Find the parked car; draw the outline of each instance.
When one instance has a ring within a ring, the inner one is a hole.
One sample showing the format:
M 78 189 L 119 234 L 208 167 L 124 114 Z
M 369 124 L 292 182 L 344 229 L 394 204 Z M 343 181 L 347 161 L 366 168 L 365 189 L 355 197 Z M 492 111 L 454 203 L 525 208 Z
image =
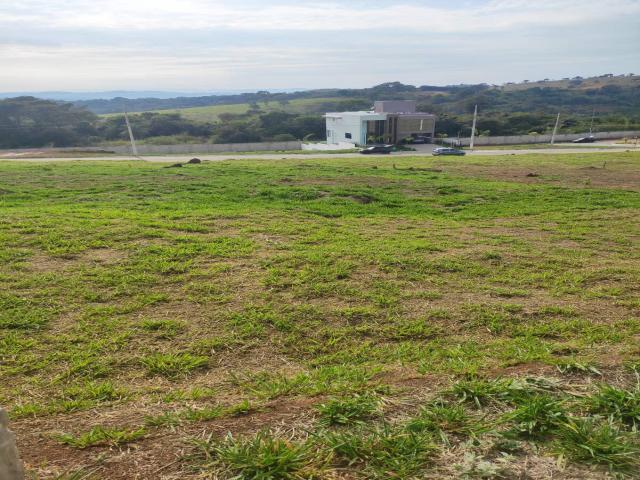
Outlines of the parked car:
M 431 139 L 429 137 L 421 136 L 417 136 L 413 138 L 412 139 L 409 143 L 414 144 L 426 144 L 431 143 Z
M 361 154 L 390 154 L 392 150 L 393 146 L 391 145 L 377 145 L 373 146 L 370 146 L 365 148 L 361 150 L 360 151 Z
M 443 155 L 452 155 L 463 156 L 467 153 L 462 150 L 457 149 L 453 148 L 444 147 L 441 147 L 434 149 L 432 153 L 434 156 Z
M 596 138 L 593 136 L 589 136 L 585 137 L 582 137 L 575 140 L 574 139 L 572 143 L 592 143 L 596 141 Z

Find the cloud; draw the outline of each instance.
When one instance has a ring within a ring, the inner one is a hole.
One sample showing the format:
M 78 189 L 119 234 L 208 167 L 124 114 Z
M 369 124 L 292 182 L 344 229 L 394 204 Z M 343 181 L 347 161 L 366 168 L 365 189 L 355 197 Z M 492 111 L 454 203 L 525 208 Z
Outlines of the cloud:
M 75 0 L 66 1 L 23 0 L 18 6 L 7 4 L 0 7 L 0 17 L 6 21 L 27 24 L 45 24 L 52 28 L 62 29 L 77 28 L 83 29 L 150 30 L 216 29 L 277 31 L 288 30 L 314 31 L 407 29 L 446 33 L 468 33 L 500 30 L 534 26 L 557 26 L 575 24 L 640 13 L 640 2 L 633 0 L 611 0 L 605 4 L 575 0 L 541 0 L 534 2 L 519 0 L 497 0 L 460 7 L 429 6 L 422 3 L 387 3 L 368 8 L 361 2 L 343 2 L 333 1 L 291 4 L 275 2 L 265 5 L 246 1 L 232 2 L 216 0 L 121 0 L 99 1 Z
M 534 2 L 519 0 L 471 0 L 453 5 L 445 0 L 367 0 L 319 0 L 303 3 L 290 0 L 275 0 L 267 4 L 257 0 L 65 0 L 0 1 L 0 90 L 51 89 L 140 88 L 205 89 L 364 86 L 394 79 L 416 84 L 437 83 L 487 82 L 640 70 L 637 48 L 640 43 L 640 0 L 612 0 L 604 3 L 580 0 L 541 0 Z

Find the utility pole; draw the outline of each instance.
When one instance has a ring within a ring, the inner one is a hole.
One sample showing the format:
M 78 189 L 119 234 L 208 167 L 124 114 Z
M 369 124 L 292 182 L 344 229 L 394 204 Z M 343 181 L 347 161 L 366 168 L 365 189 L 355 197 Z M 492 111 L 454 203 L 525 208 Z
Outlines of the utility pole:
M 470 150 L 473 150 L 474 146 L 474 140 L 476 127 L 477 119 L 478 108 L 476 103 L 475 107 L 471 133 L 470 142 Z
M 132 152 L 133 156 L 138 157 L 138 153 L 135 141 L 130 123 L 126 109 L 124 112 L 125 120 L 129 135 L 131 144 Z
M 552 135 L 550 144 L 553 145 L 555 141 L 555 139 L 557 132 L 559 124 L 560 116 L 560 111 L 557 116 L 557 117 L 554 129 Z

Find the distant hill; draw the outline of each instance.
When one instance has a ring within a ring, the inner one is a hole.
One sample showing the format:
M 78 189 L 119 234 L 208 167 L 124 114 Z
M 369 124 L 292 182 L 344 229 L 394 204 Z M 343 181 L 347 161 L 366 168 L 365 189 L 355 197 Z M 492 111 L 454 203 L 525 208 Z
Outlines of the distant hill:
M 547 88 L 580 90 L 597 89 L 607 86 L 634 87 L 640 86 L 640 75 L 631 74 L 614 76 L 613 74 L 607 74 L 601 76 L 584 78 L 579 76 L 571 78 L 566 78 L 559 80 L 543 80 L 532 82 L 527 81 L 518 83 L 507 83 L 502 88 L 507 91 L 522 90 L 532 88 Z
M 151 91 L 123 90 L 115 90 L 113 91 L 77 92 L 59 91 L 46 91 L 0 92 L 0 99 L 22 97 L 29 96 L 49 100 L 75 102 L 91 100 L 108 100 L 124 98 L 129 99 L 169 99 L 189 97 L 200 97 L 205 96 L 205 92 Z M 216 96 L 233 95 L 245 93 L 249 93 L 251 90 L 214 90 L 206 92 L 206 96 Z M 277 92 L 292 92 L 299 91 L 302 89 L 284 89 Z
M 329 97 L 333 95 L 321 93 L 325 90 L 306 91 L 286 93 L 278 92 L 261 92 L 200 96 L 183 96 L 172 98 L 159 98 L 155 97 L 135 98 L 118 97 L 107 99 L 97 99 L 74 101 L 75 105 L 86 108 L 97 114 L 122 113 L 125 108 L 130 112 L 138 112 L 205 107 L 219 105 L 227 105 L 248 104 L 265 101 L 288 101 L 299 98 Z
M 218 113 L 225 112 L 236 113 L 246 106 L 276 102 L 283 103 L 305 99 L 309 101 L 309 110 L 300 113 L 318 113 L 316 108 L 321 101 L 316 99 L 334 99 L 336 104 L 358 101 L 360 105 L 383 99 L 414 99 L 425 107 L 436 113 L 465 114 L 476 102 L 485 110 L 507 112 L 527 112 L 544 110 L 565 109 L 574 113 L 582 113 L 595 109 L 605 112 L 618 111 L 627 113 L 640 111 L 638 92 L 640 88 L 640 75 L 609 76 L 605 75 L 597 77 L 510 83 L 501 86 L 484 84 L 439 86 L 425 85 L 417 87 L 396 82 L 390 82 L 364 89 L 322 89 L 288 92 L 272 92 L 264 91 L 201 96 L 180 96 L 168 99 L 160 97 L 95 99 L 74 101 L 75 105 L 84 107 L 97 114 L 121 113 L 125 107 L 129 112 L 162 111 L 178 111 L 192 117 L 186 109 L 219 106 L 242 106 L 216 109 Z M 325 105 L 329 110 L 333 105 Z
M 323 114 L 328 111 L 339 110 L 357 110 L 370 108 L 372 103 L 367 100 L 347 99 L 337 97 L 322 97 L 318 98 L 302 98 L 283 101 L 265 101 L 257 104 L 261 113 L 276 112 L 284 112 L 292 114 Z M 178 109 L 158 110 L 154 113 L 167 114 L 179 113 L 183 117 L 191 120 L 205 122 L 215 122 L 220 120 L 220 116 L 224 114 L 244 115 L 250 114 L 255 105 L 248 103 L 240 103 L 236 104 L 226 104 Z

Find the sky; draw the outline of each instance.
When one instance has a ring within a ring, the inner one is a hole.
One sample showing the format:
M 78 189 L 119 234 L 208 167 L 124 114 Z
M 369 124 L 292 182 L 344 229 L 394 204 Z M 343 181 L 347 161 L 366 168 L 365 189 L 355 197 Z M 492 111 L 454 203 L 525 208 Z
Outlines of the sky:
M 440 85 L 466 83 L 491 83 L 606 74 L 640 73 L 640 0 L 470 0 L 461 2 L 440 0 L 313 0 L 308 2 L 283 0 L 0 0 L 0 91 L 28 91 L 167 90 L 189 92 L 229 90 L 348 87 L 359 88 L 395 80 L 414 85 Z

